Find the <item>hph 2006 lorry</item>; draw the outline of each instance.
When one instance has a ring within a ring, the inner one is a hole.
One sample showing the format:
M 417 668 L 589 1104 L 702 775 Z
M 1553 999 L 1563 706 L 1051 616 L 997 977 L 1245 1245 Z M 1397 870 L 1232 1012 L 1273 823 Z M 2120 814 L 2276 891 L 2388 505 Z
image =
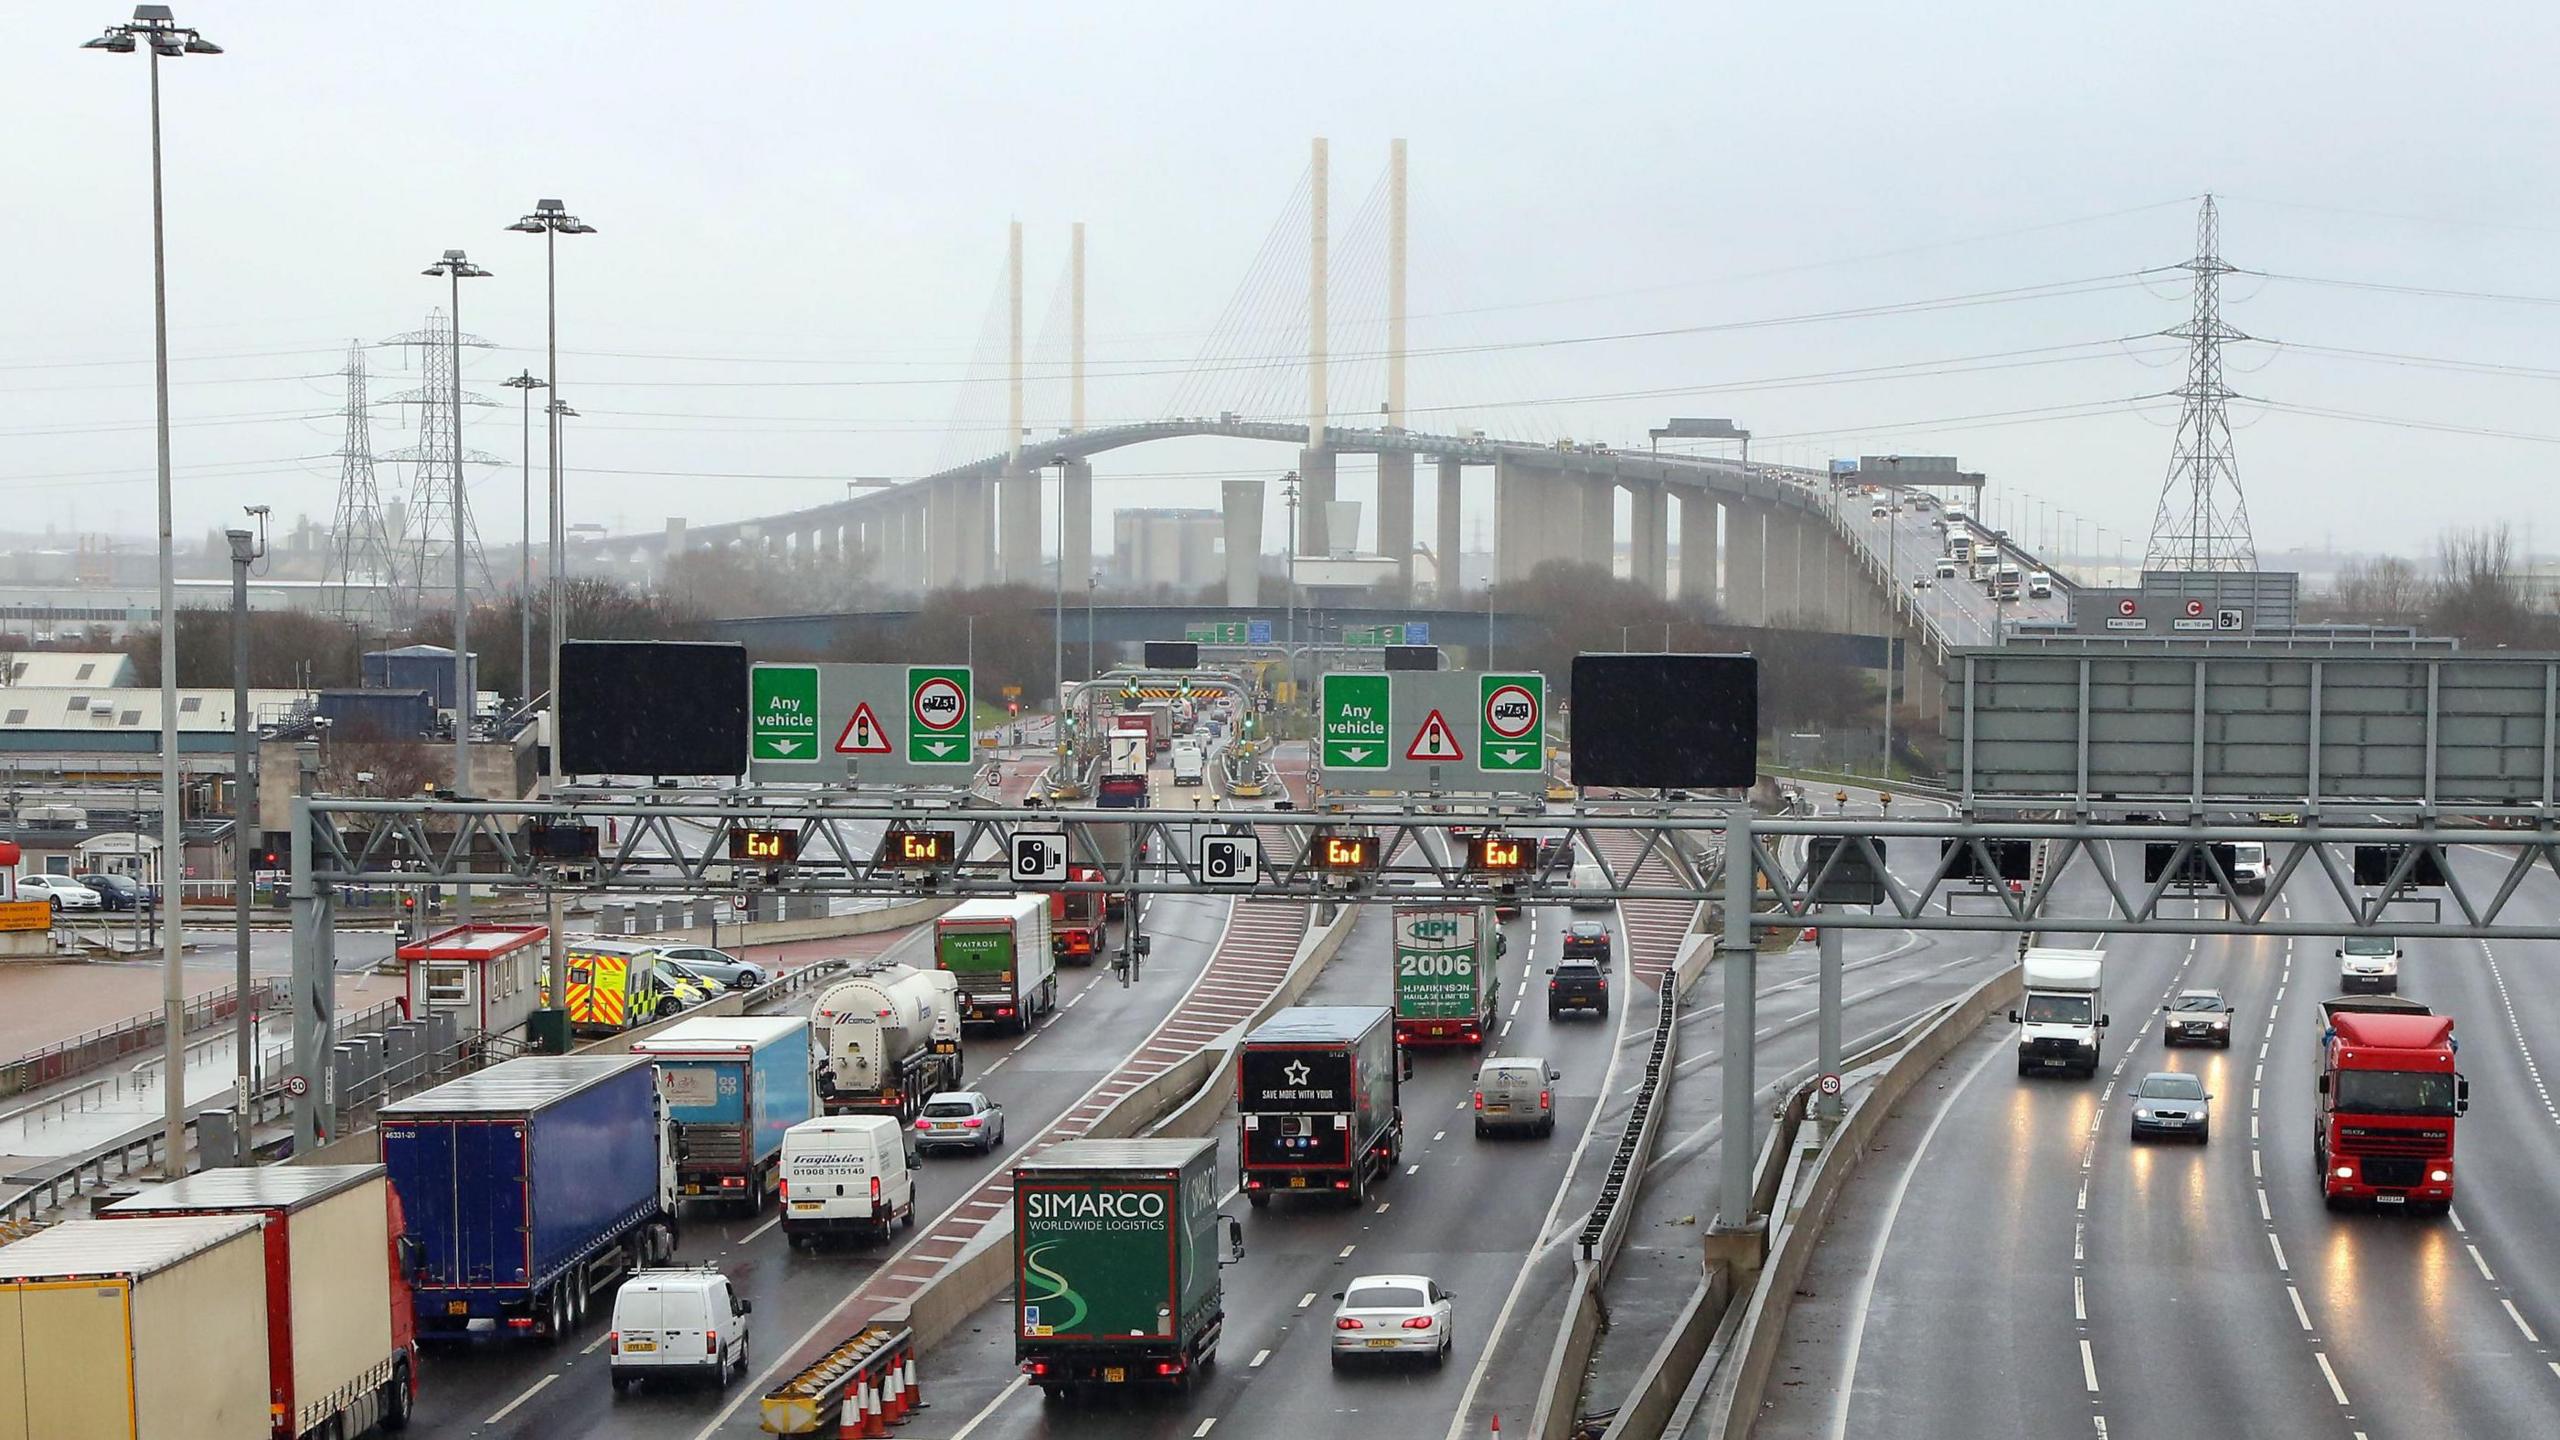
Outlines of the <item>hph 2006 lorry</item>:
M 1026 1377 L 1051 1397 L 1118 1387 L 1162 1387 L 1185 1393 L 1214 1358 L 1224 1321 L 1220 1267 L 1242 1259 L 1241 1225 L 1220 1214 L 1214 1139 L 1066 1140 L 1014 1166 L 1015 1360 Z
M 651 1059 L 665 1105 L 679 1197 L 689 1200 L 718 1200 L 743 1204 L 749 1213 L 759 1213 L 777 1185 L 779 1156 L 785 1131 L 816 1113 L 809 1020 L 783 1016 L 707 1016 L 683 1020 L 632 1045 L 632 1053 Z
M 187 1216 L 251 1219 L 262 1223 L 266 1406 L 274 1440 L 328 1434 L 354 1437 L 374 1429 L 401 1430 L 413 1413 L 418 1374 L 412 1302 L 407 1281 L 404 1221 L 383 1165 L 262 1166 L 207 1170 L 121 1200 L 99 1213 L 108 1221 L 131 1223 Z
M 2059 1070 L 2093 1077 L 2098 1067 L 2103 1033 L 2110 1023 L 2102 1005 L 2102 951 L 2030 947 L 2022 961 L 2024 995 L 2021 1008 L 2008 1013 L 2011 1023 L 2021 1026 L 2016 1052 L 2021 1076 Z
M 421 1337 L 564 1336 L 585 1318 L 599 1290 L 634 1270 L 667 1260 L 675 1246 L 674 1178 L 653 1066 L 644 1056 L 526 1057 L 512 1060 L 382 1107 L 380 1130 L 383 1157 L 415 1242 L 412 1293 Z
M 881 1114 L 912 1122 L 929 1094 L 960 1087 L 964 1064 L 956 983 L 950 974 L 922 971 L 902 963 L 875 967 L 829 986 L 817 999 L 811 1016 L 816 1050 L 816 1088 L 825 1114 Z
M 2321 1003 L 2324 1024 L 2316 1089 L 2319 1110 L 2312 1144 L 2326 1202 L 2333 1210 L 2358 1201 L 2443 1212 L 2454 1200 L 2456 1119 L 2468 1109 L 2469 1085 L 2457 1070 L 2454 1022 L 2415 1000 L 2392 996 L 2338 997 Z
M 961 1021 L 1027 1034 L 1036 1016 L 1053 1011 L 1056 1003 L 1055 956 L 1048 931 L 1049 907 L 1046 895 L 1028 892 L 1009 897 L 972 899 L 961 903 L 935 921 L 935 966 L 956 977 Z
M 253 1216 L 175 1216 L 67 1221 L 0 1248 L 0 1429 L 11 1440 L 271 1440 L 266 1260 L 261 1221 Z
M 1493 1027 L 1500 986 L 1497 959 L 1506 946 L 1489 907 L 1445 906 L 1406 906 L 1393 911 L 1395 1026 L 1396 1038 L 1405 1045 L 1482 1046 Z
M 1401 1156 L 1400 1065 L 1391 1012 L 1383 1007 L 1298 1006 L 1283 1010 L 1248 1034 L 1236 1057 L 1240 1187 L 1251 1205 L 1264 1207 L 1274 1193 L 1324 1193 L 1358 1205 L 1373 1181 L 1392 1175 Z

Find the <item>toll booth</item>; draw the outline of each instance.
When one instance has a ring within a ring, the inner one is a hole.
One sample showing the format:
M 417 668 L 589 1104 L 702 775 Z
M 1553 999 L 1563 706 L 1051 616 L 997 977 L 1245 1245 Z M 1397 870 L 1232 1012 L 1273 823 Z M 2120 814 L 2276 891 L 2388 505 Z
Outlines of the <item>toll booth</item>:
M 453 926 L 397 948 L 406 981 L 403 1003 L 406 1017 L 415 1020 L 439 1012 L 455 1013 L 458 1035 L 484 1034 L 519 1038 L 540 1001 L 540 973 L 551 934 L 544 924 L 483 924 Z

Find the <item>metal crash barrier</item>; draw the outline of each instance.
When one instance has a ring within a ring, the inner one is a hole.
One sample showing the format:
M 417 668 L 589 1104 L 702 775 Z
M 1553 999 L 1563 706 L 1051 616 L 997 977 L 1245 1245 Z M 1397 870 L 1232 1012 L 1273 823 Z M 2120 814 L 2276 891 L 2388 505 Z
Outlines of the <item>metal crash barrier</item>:
M 887 1435 L 887 1427 L 901 1422 L 922 1403 L 917 1379 L 913 1330 L 867 1327 L 762 1397 L 762 1429 L 776 1435 L 812 1435 L 824 1433 L 832 1426 L 840 1440 L 866 1440 Z

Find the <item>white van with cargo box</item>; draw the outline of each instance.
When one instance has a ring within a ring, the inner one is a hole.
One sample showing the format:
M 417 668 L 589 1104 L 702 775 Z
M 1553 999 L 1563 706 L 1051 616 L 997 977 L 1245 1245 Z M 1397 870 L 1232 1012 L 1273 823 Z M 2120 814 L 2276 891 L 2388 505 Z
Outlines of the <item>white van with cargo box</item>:
M 722 1387 L 747 1370 L 750 1302 L 737 1295 L 726 1276 L 713 1267 L 642 1269 L 627 1277 L 616 1296 L 608 1344 L 611 1381 L 617 1395 L 643 1378 L 670 1377 L 702 1378 Z
M 781 1227 L 794 1248 L 823 1235 L 851 1232 L 885 1240 L 896 1225 L 914 1226 L 914 1183 L 904 1129 L 893 1115 L 844 1115 L 813 1117 L 786 1130 L 780 1151 Z
M 2072 1070 L 2091 1077 L 2098 1069 L 2102 1036 L 2110 1021 L 2103 1010 L 2101 982 L 2103 951 L 2031 947 L 2022 958 L 2024 996 L 2021 1009 L 2009 1011 L 2010 1022 L 2020 1026 L 2016 1052 L 2021 1076 L 2049 1070 Z

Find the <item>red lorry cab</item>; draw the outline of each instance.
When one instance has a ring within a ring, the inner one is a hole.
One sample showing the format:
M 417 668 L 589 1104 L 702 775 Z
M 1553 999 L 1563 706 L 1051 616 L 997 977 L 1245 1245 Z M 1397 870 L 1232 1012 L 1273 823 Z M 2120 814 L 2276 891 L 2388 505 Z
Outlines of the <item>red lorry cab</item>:
M 2325 1021 L 2318 1082 L 2319 1122 L 2313 1142 L 2326 1200 L 2333 1209 L 2358 1201 L 2443 1211 L 2454 1199 L 2455 1123 L 2468 1104 L 2468 1082 L 2457 1072 L 2453 1019 L 2405 997 L 2343 998 L 2322 1002 Z

